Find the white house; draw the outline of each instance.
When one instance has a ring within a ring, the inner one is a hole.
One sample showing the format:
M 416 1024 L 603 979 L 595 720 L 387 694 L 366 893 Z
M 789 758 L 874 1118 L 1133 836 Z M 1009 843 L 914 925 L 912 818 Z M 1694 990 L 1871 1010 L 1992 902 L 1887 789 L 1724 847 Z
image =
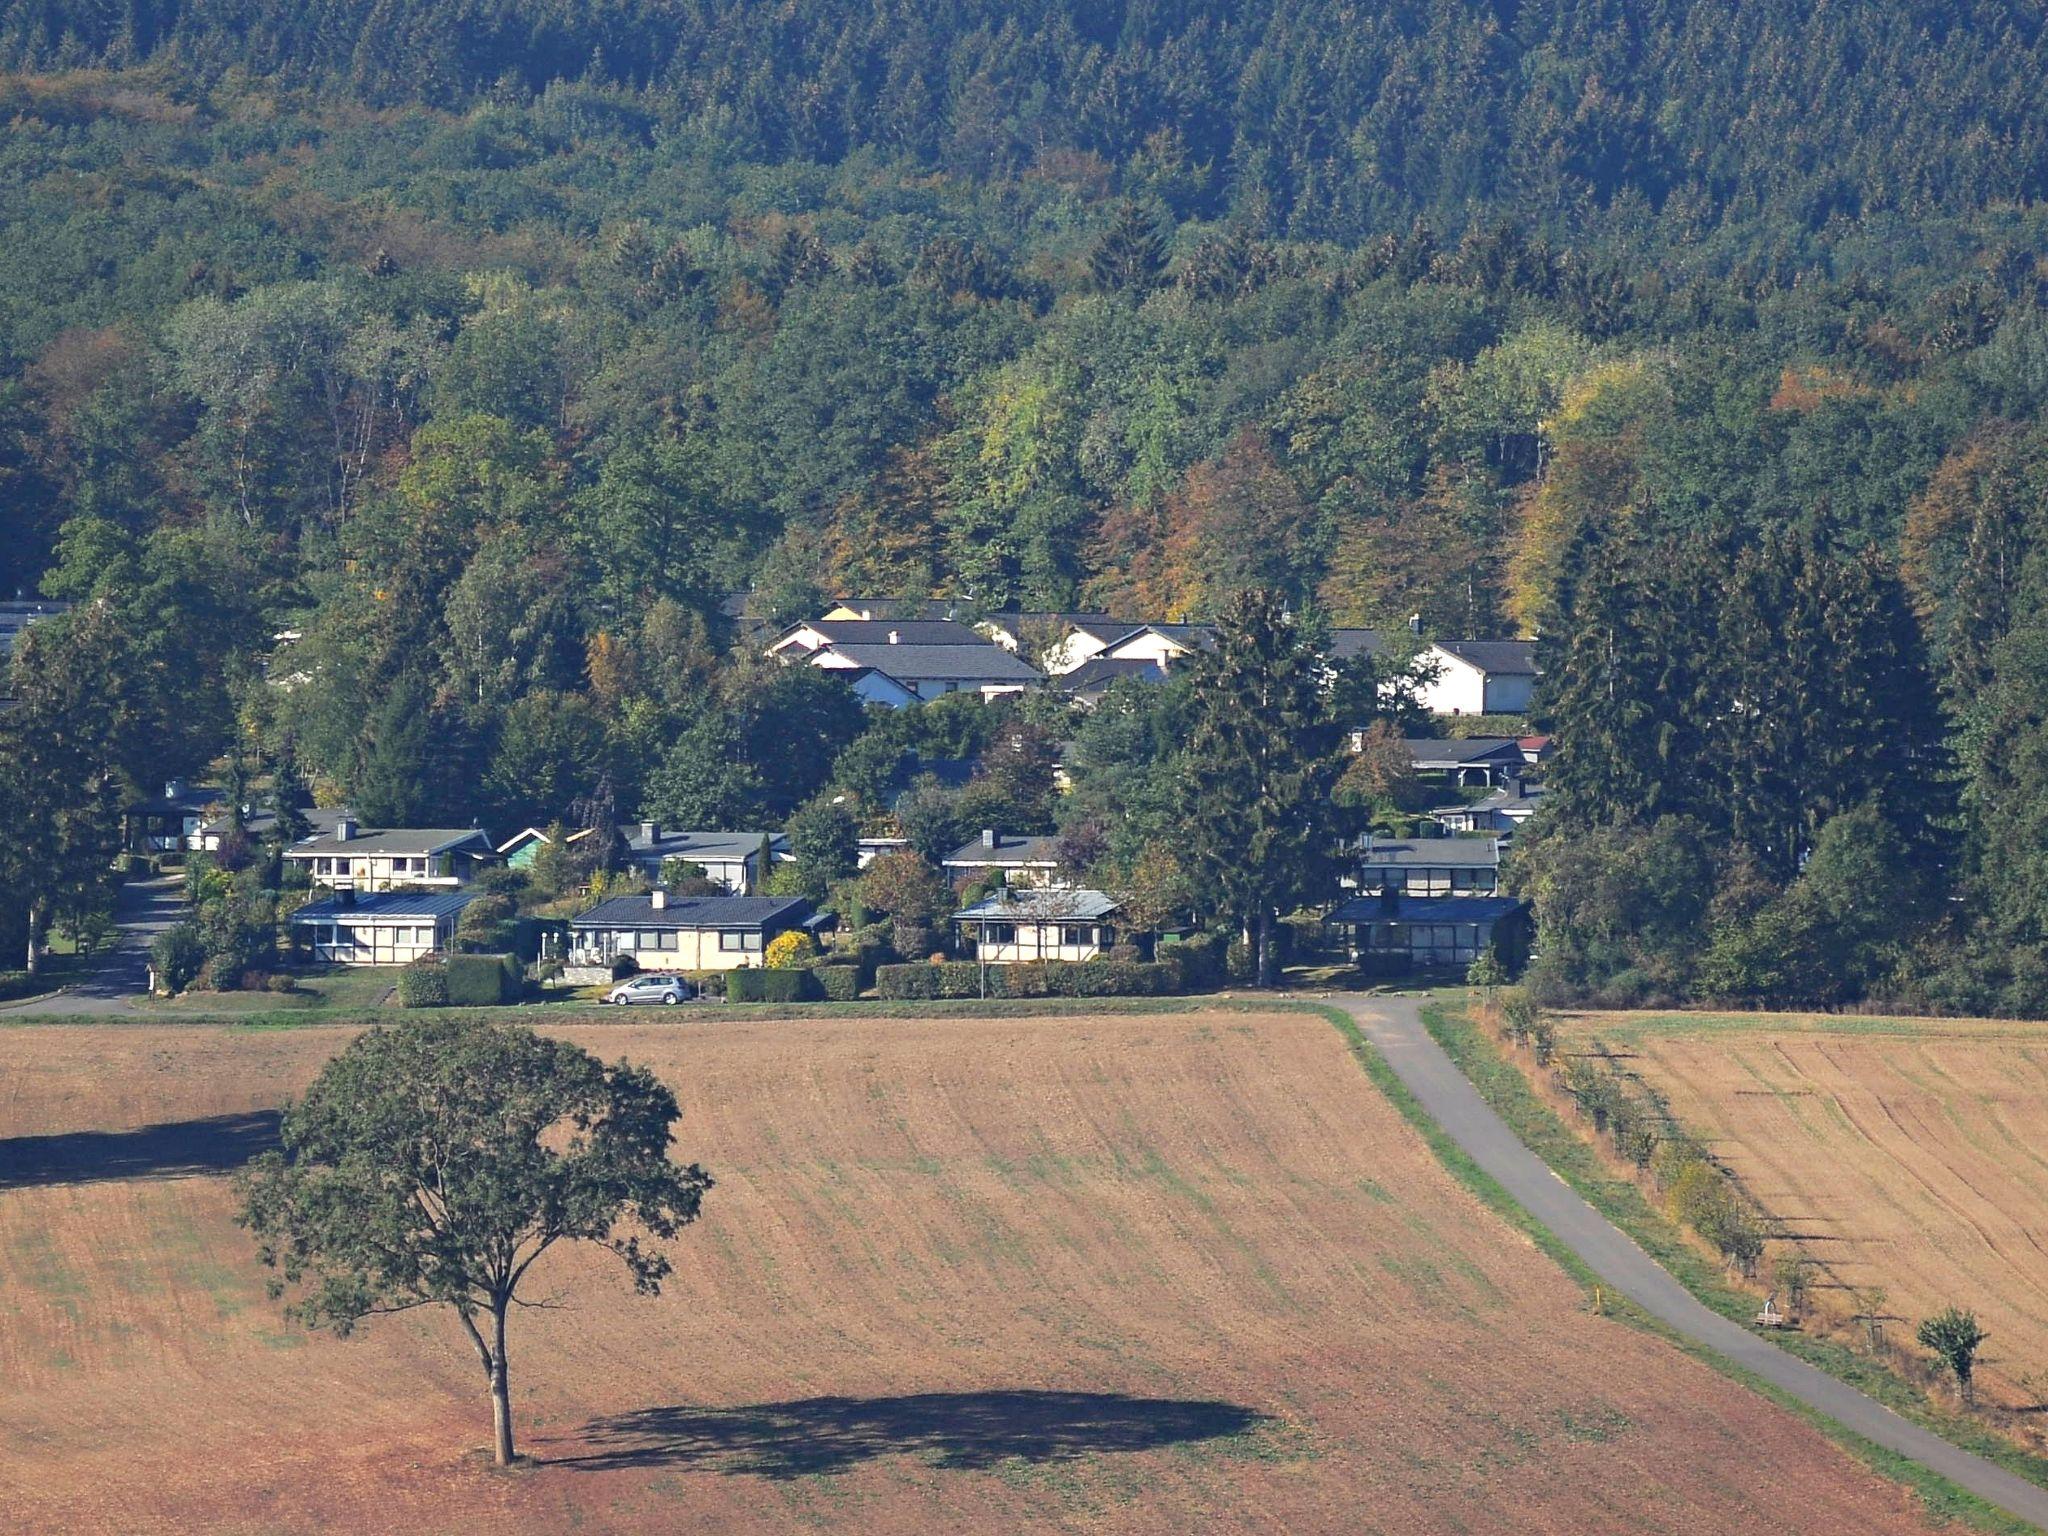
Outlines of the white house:
M 1120 909 L 1114 899 L 1099 890 L 1080 888 L 1056 889 L 1004 889 L 953 916 L 973 958 L 997 965 L 1043 960 L 1079 962 L 1097 958 L 1117 941 L 1112 919 Z
M 1539 810 L 1543 787 L 1508 778 L 1500 787 L 1476 802 L 1448 804 L 1430 809 L 1428 814 L 1448 831 L 1456 833 L 1482 832 L 1511 833 Z
M 1179 623 L 1157 623 L 1142 625 L 1119 637 L 1103 647 L 1096 655 L 1108 660 L 1132 660 L 1153 662 L 1166 669 L 1198 651 L 1211 648 L 1215 640 L 1215 629 L 1210 625 Z
M 488 837 L 479 829 L 375 829 L 363 827 L 351 813 L 337 816 L 332 832 L 302 840 L 284 851 L 284 858 L 306 865 L 315 886 L 375 893 L 403 885 L 454 888 L 469 885 L 481 868 L 499 859 Z
M 1437 675 L 1422 691 L 1422 702 L 1431 712 L 1442 715 L 1526 714 L 1531 707 L 1536 676 L 1534 640 L 1448 640 L 1429 645 L 1424 656 L 1436 665 Z
M 642 970 L 659 971 L 731 969 L 763 966 L 766 946 L 780 933 L 800 926 L 809 909 L 804 900 L 737 896 L 673 897 L 658 889 L 647 893 L 618 897 L 603 902 L 571 920 L 571 964 L 608 966 L 620 956 L 630 956 Z
M 977 635 L 972 644 L 847 643 L 833 642 L 809 653 L 810 664 L 833 671 L 877 671 L 923 701 L 958 692 L 976 692 L 987 698 L 1024 691 L 1044 682 L 1043 674 L 1023 660 Z
M 983 619 L 977 627 L 996 644 L 1015 654 L 1028 654 L 1051 676 L 1065 675 L 1098 655 L 1109 645 L 1141 628 L 1139 623 L 1093 612 L 1002 612 Z
M 830 645 L 978 645 L 988 643 L 987 635 L 968 625 L 949 619 L 889 619 L 827 618 L 791 625 L 768 648 L 768 655 L 809 654 Z
M 940 861 L 949 878 L 962 883 L 993 871 L 1001 874 L 1006 884 L 1014 886 L 1052 886 L 1058 882 L 1058 840 L 1057 836 L 1005 834 L 985 828 L 974 841 L 964 844 Z
M 476 892 L 460 890 L 407 892 L 343 890 L 299 909 L 290 916 L 291 937 L 316 961 L 344 965 L 401 965 L 451 947 L 462 911 L 476 898 Z
M 760 855 L 764 838 L 768 843 L 771 862 L 780 862 L 788 857 L 787 838 L 780 832 L 681 830 L 666 827 L 656 820 L 623 825 L 618 829 L 626 845 L 626 862 L 651 880 L 659 880 L 662 864 L 674 857 L 702 866 L 707 878 L 734 896 L 746 896 L 756 891 L 768 871 L 760 869 Z

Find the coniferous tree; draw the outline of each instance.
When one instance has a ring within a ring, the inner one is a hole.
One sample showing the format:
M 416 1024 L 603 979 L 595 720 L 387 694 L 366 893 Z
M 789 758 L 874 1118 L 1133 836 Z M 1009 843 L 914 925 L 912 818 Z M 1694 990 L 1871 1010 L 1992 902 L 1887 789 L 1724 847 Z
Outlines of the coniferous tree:
M 1158 284 L 1166 264 L 1166 246 L 1155 218 L 1135 201 L 1121 203 L 1110 225 L 1089 254 L 1089 275 L 1097 288 L 1106 292 L 1144 293 Z

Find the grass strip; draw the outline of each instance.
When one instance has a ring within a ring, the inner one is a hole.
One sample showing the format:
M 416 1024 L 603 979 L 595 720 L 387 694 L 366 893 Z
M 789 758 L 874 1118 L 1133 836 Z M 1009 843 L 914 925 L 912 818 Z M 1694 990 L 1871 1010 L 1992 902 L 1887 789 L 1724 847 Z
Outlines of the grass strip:
M 1441 1000 L 1426 1004 L 1421 1014 L 1426 1028 L 1489 1105 L 1533 1152 L 1611 1223 L 1628 1235 L 1705 1306 L 1746 1327 L 1755 1313 L 1756 1298 L 1727 1284 L 1718 1268 L 1687 1241 L 1677 1226 L 1651 1203 L 1634 1181 L 1611 1173 L 1594 1149 L 1538 1095 L 1518 1066 L 1506 1059 L 1464 1009 Z M 1917 1387 L 1880 1363 L 1836 1341 L 1790 1332 L 1771 1342 L 1959 1447 L 2041 1486 L 2048 1486 L 2048 1461 L 1957 1415 L 1936 1411 Z M 1905 1457 L 1874 1445 L 1717 1355 L 1658 1327 L 1688 1352 L 1799 1413 L 1881 1473 L 1914 1488 L 1937 1518 L 1960 1519 L 1986 1531 L 2028 1533 L 2035 1529 Z

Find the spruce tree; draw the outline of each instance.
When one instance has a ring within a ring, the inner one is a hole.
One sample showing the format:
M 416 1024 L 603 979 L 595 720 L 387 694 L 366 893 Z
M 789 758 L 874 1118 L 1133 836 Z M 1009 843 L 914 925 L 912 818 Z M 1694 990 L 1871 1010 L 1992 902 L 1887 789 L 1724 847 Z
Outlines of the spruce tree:
M 1158 284 L 1166 264 L 1166 246 L 1155 219 L 1137 203 L 1128 201 L 1120 205 L 1114 219 L 1089 255 L 1089 273 L 1096 287 L 1106 292 L 1131 292 L 1141 294 Z

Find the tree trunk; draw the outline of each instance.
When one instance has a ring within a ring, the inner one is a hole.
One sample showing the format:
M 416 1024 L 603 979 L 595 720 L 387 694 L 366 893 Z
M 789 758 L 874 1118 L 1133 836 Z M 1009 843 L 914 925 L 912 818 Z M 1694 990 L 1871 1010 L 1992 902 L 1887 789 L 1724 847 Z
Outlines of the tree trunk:
M 1257 984 L 1263 988 L 1274 987 L 1278 981 L 1277 953 L 1275 945 L 1274 919 L 1270 911 L 1262 909 L 1257 918 L 1256 973 Z
M 510 1466 L 514 1460 L 515 1452 L 509 1393 L 509 1378 L 505 1346 L 505 1312 L 500 1306 L 495 1315 L 495 1343 L 490 1368 L 490 1383 L 494 1430 L 494 1460 L 498 1466 Z
M 26 957 L 26 972 L 33 977 L 40 972 L 39 953 L 39 916 L 35 906 L 31 905 L 28 915 Z

